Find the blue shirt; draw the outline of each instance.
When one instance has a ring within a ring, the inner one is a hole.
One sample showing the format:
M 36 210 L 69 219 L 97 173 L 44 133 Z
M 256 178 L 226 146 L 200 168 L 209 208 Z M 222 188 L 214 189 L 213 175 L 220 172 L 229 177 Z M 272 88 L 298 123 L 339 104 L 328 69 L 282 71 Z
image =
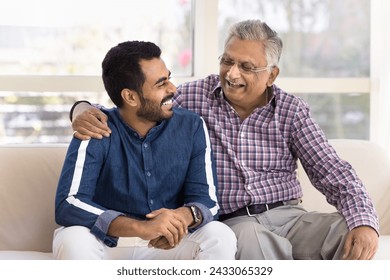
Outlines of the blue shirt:
M 120 215 L 124 215 L 140 219 L 145 219 L 145 215 L 160 208 L 176 209 L 185 205 L 197 205 L 201 211 L 203 216 L 202 225 L 218 217 L 219 206 L 217 202 L 216 184 L 217 180 L 207 129 L 205 123 L 197 114 L 190 112 L 185 109 L 175 108 L 172 118 L 163 121 L 152 128 L 144 138 L 140 137 L 137 132 L 127 125 L 122 119 L 117 109 L 103 110 L 108 116 L 108 124 L 112 131 L 111 136 L 102 140 L 93 139 L 84 141 L 73 138 L 69 146 L 58 185 L 55 204 L 55 217 L 58 224 L 64 226 L 80 225 L 90 228 L 92 233 L 111 247 L 116 246 L 117 238 L 106 235 L 111 222 Z

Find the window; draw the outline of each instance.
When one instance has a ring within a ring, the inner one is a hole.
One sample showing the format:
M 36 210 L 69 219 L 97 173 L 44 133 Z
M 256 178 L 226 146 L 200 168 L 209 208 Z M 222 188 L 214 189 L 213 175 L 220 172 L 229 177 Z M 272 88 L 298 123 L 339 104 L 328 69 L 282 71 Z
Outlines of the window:
M 0 110 L 0 143 L 48 143 L 69 142 L 72 133 L 68 116 L 71 105 L 77 100 L 86 99 L 104 104 L 109 104 L 101 82 L 101 62 L 109 48 L 123 41 L 132 40 L 153 41 L 162 48 L 162 56 L 172 72 L 177 76 L 193 76 L 192 54 L 193 50 L 193 4 L 191 0 L 141 0 L 135 1 L 117 0 L 107 1 L 85 0 L 81 1 L 73 0 L 34 0 L 12 0 L 1 6 L 0 15 Z M 89 88 L 85 84 L 89 82 L 93 76 L 93 85 Z
M 163 1 L 153 0 L 131 1 L 119 0 L 105 1 L 85 0 L 81 1 L 73 0 L 37 0 L 33 1 L 23 0 L 14 0 L 3 6 L 0 12 L 0 59 L 1 63 L 0 74 L 7 75 L 100 75 L 101 62 L 108 49 L 120 42 L 130 40 L 139 40 L 152 41 L 162 47 L 165 61 L 177 75 L 192 75 L 192 26 L 191 1 L 185 0 L 167 0 Z
M 63 143 L 69 141 L 72 133 L 68 117 L 71 105 L 77 100 L 84 99 L 111 106 L 102 84 L 100 74 L 100 63 L 108 49 L 119 42 L 133 39 L 154 41 L 163 49 L 163 57 L 173 74 L 173 81 L 177 84 L 213 73 L 218 73 L 218 57 L 221 53 L 228 26 L 239 20 L 254 18 L 262 19 L 280 34 L 285 44 L 280 64 L 281 72 L 275 83 L 286 91 L 301 96 L 309 103 L 312 114 L 329 138 L 352 138 L 369 139 L 372 134 L 373 120 L 382 119 L 371 107 L 379 102 L 377 97 L 373 102 L 372 87 L 372 33 L 371 24 L 377 17 L 371 17 L 371 8 L 376 4 L 376 11 L 380 10 L 378 2 L 385 6 L 386 1 L 372 0 L 218 0 L 142 0 L 84 1 L 66 0 L 48 1 L 10 0 L 0 11 L 0 143 Z M 382 61 L 376 56 L 374 61 Z

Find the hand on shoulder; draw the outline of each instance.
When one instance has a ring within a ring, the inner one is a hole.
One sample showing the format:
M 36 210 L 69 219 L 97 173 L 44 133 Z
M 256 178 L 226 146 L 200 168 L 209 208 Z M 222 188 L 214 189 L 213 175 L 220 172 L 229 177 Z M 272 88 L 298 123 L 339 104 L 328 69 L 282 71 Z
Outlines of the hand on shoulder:
M 109 137 L 111 132 L 111 131 L 107 124 L 107 116 L 100 110 L 89 104 L 85 102 L 81 102 L 73 109 L 72 127 L 74 131 L 73 135 L 77 138 L 81 140 L 87 140 L 91 138 L 101 139 L 104 137 Z

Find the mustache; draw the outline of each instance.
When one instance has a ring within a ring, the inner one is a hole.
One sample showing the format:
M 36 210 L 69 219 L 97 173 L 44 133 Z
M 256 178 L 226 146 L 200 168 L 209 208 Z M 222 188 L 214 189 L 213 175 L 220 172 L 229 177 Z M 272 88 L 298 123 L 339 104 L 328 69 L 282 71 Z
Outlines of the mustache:
M 244 85 L 241 83 L 239 83 L 231 81 L 228 77 L 223 78 L 229 83 L 232 85 Z
M 171 94 L 167 96 L 162 99 L 161 103 L 163 103 L 167 101 L 168 100 L 172 99 L 174 95 L 175 94 Z

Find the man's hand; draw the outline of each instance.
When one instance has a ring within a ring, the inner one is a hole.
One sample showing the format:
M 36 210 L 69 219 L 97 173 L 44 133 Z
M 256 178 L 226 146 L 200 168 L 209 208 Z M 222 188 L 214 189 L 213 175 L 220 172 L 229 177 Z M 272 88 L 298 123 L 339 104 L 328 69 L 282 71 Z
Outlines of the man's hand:
M 166 215 L 169 211 L 170 219 L 169 223 L 175 224 L 176 231 L 174 232 L 171 231 L 172 235 L 172 239 L 170 239 L 170 235 L 160 235 L 156 238 L 150 239 L 149 247 L 153 247 L 161 249 L 170 249 L 175 246 L 179 244 L 182 239 L 188 232 L 188 225 L 192 223 L 193 217 L 188 207 L 182 207 L 174 210 L 160 209 L 152 212 L 147 215 L 147 218 L 149 218 L 148 222 L 152 222 L 154 220 L 158 220 L 161 215 Z
M 72 127 L 74 131 L 74 136 L 81 140 L 87 140 L 91 138 L 103 139 L 103 135 L 105 137 L 109 137 L 111 132 L 107 124 L 107 116 L 103 112 L 89 104 L 85 102 L 80 103 L 74 108 L 73 115 Z
M 373 258 L 377 250 L 378 246 L 378 235 L 376 231 L 372 228 L 367 226 L 362 226 L 354 229 L 349 232 L 346 238 L 344 248 L 344 252 L 343 259 L 352 260 L 369 260 Z
M 124 237 L 139 237 L 145 240 L 150 240 L 149 246 L 152 247 L 164 249 L 170 249 L 176 246 L 188 232 L 188 226 L 192 221 L 192 216 L 190 210 L 186 207 L 182 207 L 175 210 L 172 210 L 163 208 L 153 211 L 147 215 L 148 220 L 139 220 L 124 216 L 119 216 L 112 221 L 107 232 L 109 236 Z
M 153 248 L 168 250 L 166 249 L 171 249 L 172 247 L 169 243 L 167 239 L 166 238 L 162 236 L 152 240 L 151 239 L 148 246 L 151 247 L 155 247 Z

